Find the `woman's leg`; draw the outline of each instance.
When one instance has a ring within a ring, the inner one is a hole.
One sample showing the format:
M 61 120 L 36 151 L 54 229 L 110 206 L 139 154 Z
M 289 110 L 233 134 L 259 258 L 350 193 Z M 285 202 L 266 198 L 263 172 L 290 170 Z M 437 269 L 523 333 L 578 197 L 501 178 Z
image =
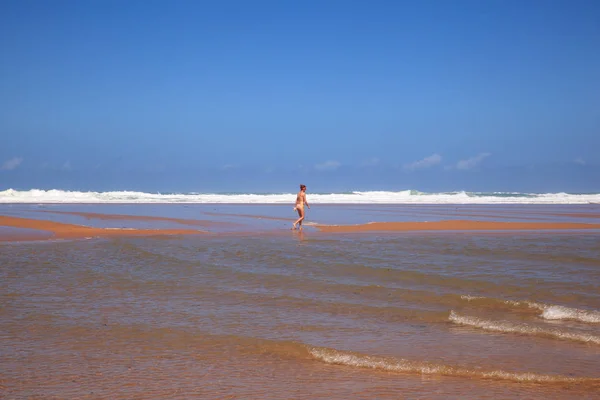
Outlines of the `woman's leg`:
M 300 227 L 304 218 L 304 207 L 297 207 L 297 210 L 299 217 L 294 223 L 293 225 L 293 229 L 296 229 L 296 225 L 298 225 L 299 223 Z

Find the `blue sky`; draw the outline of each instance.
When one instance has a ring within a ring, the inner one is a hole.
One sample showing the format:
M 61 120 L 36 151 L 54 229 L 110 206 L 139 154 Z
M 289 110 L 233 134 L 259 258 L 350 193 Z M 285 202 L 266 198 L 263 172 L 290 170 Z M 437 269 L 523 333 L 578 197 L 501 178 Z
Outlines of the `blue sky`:
M 300 180 L 322 191 L 362 189 L 600 191 L 600 3 L 592 0 L 354 1 L 332 0 L 306 1 L 156 1 L 152 0 L 20 1 L 0 1 L 0 188 L 136 189 L 143 190 L 239 191 L 295 190 Z

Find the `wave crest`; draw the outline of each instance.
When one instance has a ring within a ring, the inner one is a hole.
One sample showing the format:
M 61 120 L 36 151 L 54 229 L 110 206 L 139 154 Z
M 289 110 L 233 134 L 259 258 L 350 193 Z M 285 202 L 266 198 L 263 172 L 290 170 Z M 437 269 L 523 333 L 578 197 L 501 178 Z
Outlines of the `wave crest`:
M 542 318 L 549 320 L 576 320 L 589 323 L 600 323 L 600 312 L 583 310 L 561 306 L 546 306 L 541 315 Z
M 451 310 L 449 320 L 453 323 L 482 329 L 488 331 L 504 333 L 514 333 L 526 335 L 539 336 L 567 340 L 577 341 L 587 343 L 600 344 L 600 337 L 592 334 L 579 333 L 563 331 L 555 329 L 546 329 L 526 324 L 518 324 L 506 321 L 492 321 L 470 316 L 462 316 Z
M 521 308 L 523 307 L 535 309 L 542 311 L 540 318 L 547 320 L 573 320 L 588 323 L 600 323 L 600 312 L 592 310 L 586 310 L 558 305 L 551 305 L 524 300 L 505 300 L 482 297 L 483 296 L 460 295 L 461 299 L 469 302 L 500 303 L 511 306 Z
M 311 203 L 346 204 L 577 204 L 600 203 L 600 194 L 576 194 L 558 193 L 536 194 L 525 193 L 483 192 L 453 192 L 427 193 L 414 190 L 402 191 L 357 191 L 349 193 L 331 193 L 325 194 L 311 193 Z M 294 201 L 295 193 L 285 193 L 258 194 L 254 193 L 238 194 L 200 193 L 171 193 L 167 194 L 130 191 L 87 192 L 56 190 L 43 190 L 35 189 L 24 191 L 9 189 L 0 192 L 0 203 L 202 203 L 269 204 L 289 203 Z
M 309 347 L 309 353 L 316 359 L 329 364 L 349 366 L 353 367 L 374 369 L 391 372 L 410 373 L 430 375 L 440 375 L 460 377 L 508 380 L 518 382 L 555 383 L 600 383 L 600 379 L 594 378 L 579 378 L 528 373 L 521 373 L 498 370 L 494 371 L 484 371 L 438 364 L 401 359 L 370 356 L 339 351 L 327 348 Z

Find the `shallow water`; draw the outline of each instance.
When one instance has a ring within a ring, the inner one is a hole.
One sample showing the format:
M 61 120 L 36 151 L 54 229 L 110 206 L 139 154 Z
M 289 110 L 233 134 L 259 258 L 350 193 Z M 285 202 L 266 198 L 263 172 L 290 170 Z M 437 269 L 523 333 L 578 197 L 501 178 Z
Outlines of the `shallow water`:
M 450 233 L 322 234 L 308 228 L 302 234 L 278 227 L 283 221 L 246 218 L 238 215 L 285 215 L 281 208 L 220 207 L 220 212 L 237 215 L 231 221 L 252 221 L 237 233 L 165 238 L 123 238 L 0 244 L 0 373 L 0 394 L 6 398 L 253 398 L 270 399 L 293 398 L 406 398 L 449 399 L 520 398 L 537 399 L 598 398 L 600 385 L 600 234 L 596 233 Z M 183 208 L 151 208 L 156 215 L 196 214 Z M 353 216 L 386 214 L 390 208 L 365 206 Z M 332 212 L 323 218 L 336 222 L 340 216 Z M 260 234 L 243 233 L 256 226 Z M 487 207 L 489 215 L 503 211 Z

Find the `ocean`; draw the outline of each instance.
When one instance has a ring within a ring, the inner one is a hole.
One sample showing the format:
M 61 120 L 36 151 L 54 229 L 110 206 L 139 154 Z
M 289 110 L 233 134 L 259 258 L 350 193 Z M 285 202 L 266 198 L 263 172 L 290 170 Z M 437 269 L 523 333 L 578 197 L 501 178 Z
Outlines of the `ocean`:
M 360 224 L 377 221 L 487 220 L 504 221 L 570 221 L 598 223 L 600 216 L 599 194 L 550 194 L 375 192 L 307 195 L 311 206 L 303 232 L 289 230 L 294 217 L 292 194 L 200 194 L 86 193 L 54 191 L 3 191 L 0 196 L 0 214 L 109 228 L 179 227 L 185 219 L 203 221 L 200 235 L 89 238 L 58 240 L 0 242 L 1 396 L 8 399 L 191 399 L 352 399 L 488 399 L 598 399 L 600 391 L 600 230 L 381 232 L 327 233 L 318 230 L 320 224 Z M 131 216 L 162 217 L 160 221 Z

